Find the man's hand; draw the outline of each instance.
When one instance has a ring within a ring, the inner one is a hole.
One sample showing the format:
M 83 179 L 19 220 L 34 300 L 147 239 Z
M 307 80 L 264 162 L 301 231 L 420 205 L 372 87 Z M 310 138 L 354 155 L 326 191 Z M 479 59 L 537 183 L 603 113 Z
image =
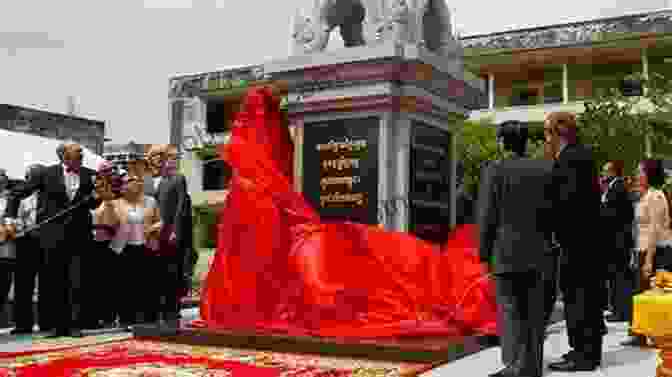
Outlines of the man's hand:
M 112 191 L 111 184 L 107 179 L 100 177 L 96 178 L 95 186 L 94 197 L 101 200 L 106 201 L 114 200 L 115 196 Z
M 642 267 L 642 275 L 646 278 L 648 279 L 652 275 L 653 271 L 653 263 L 649 261 L 646 261 Z

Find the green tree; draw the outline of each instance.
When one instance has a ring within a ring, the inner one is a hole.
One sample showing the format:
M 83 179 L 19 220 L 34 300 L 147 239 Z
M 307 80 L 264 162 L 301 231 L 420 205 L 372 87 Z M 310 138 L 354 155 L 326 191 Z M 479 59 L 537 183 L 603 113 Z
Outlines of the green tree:
M 647 138 L 662 153 L 654 157 L 665 157 L 663 146 L 668 144 L 671 129 L 665 117 L 672 112 L 672 101 L 669 95 L 672 91 L 672 83 L 663 76 L 658 74 L 652 74 L 648 81 L 640 75 L 632 75 L 626 78 L 640 81 L 645 89 L 643 96 L 629 97 L 624 96 L 618 88 L 611 88 L 604 94 L 584 103 L 585 110 L 577 116 L 582 141 L 593 147 L 599 166 L 612 159 L 623 160 L 625 164 L 626 174 L 634 173 L 638 161 L 646 155 Z

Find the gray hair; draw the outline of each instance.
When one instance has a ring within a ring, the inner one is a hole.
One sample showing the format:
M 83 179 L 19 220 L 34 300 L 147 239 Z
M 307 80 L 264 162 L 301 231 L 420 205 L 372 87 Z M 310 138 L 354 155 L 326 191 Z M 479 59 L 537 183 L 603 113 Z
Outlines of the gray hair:
M 46 168 L 46 166 L 38 163 L 35 163 L 30 165 L 26 168 L 25 174 L 27 178 L 31 176 L 40 174 L 41 171 Z

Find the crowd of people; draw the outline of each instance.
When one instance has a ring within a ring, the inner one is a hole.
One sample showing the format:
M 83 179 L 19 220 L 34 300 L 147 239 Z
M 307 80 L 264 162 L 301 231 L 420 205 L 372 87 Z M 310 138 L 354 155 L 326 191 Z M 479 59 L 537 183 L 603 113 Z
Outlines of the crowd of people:
M 629 185 L 623 175 L 624 163 L 616 159 L 606 163 L 599 178 L 595 159 L 590 148 L 580 143 L 575 115 L 565 112 L 548 114 L 544 127 L 547 160 L 526 159 L 527 129 L 520 122 L 506 122 L 498 129 L 498 139 L 509 157 L 490 164 L 484 171 L 479 192 L 477 221 L 479 225 L 481 261 L 489 265 L 495 279 L 500 317 L 500 338 L 504 368 L 491 376 L 498 377 L 526 376 L 537 377 L 542 375 L 545 333 L 556 299 L 558 281 L 563 300 L 569 349 L 561 361 L 550 364 L 550 370 L 569 372 L 596 370 L 602 363 L 603 336 L 608 332 L 605 322 L 632 321 L 633 296 L 650 287 L 655 270 L 672 270 L 672 237 L 668 199 L 661 189 L 665 179 L 662 160 L 642 159 L 635 185 Z M 646 338 L 632 333 L 630 339 L 624 339 L 623 344 L 629 346 L 647 346 Z M 539 310 L 534 302 L 544 302 L 545 310 Z
M 166 323 L 173 326 L 179 319 L 180 299 L 188 293 L 192 254 L 192 235 L 191 202 L 187 190 L 185 177 L 177 172 L 177 150 L 171 145 L 154 145 L 148 150 L 131 151 L 127 167 L 118 169 L 106 160 L 96 171 L 82 166 L 82 147 L 75 142 L 65 142 L 56 149 L 60 163 L 50 166 L 33 165 L 27 169 L 25 180 L 8 190 L 6 174 L 0 174 L 0 214 L 3 221 L 0 225 L 0 303 L 4 308 L 12 281 L 14 285 L 13 319 L 16 325 L 11 334 L 31 334 L 37 322 L 40 332 L 49 331 L 53 337 L 68 336 L 83 337 L 82 330 L 118 327 L 129 330 L 132 325 L 143 323 Z M 36 275 L 39 284 L 37 314 L 35 319 L 33 308 Z
M 624 176 L 624 162 L 615 159 L 606 163 L 599 178 L 593 151 L 580 143 L 575 115 L 565 112 L 549 113 L 544 126 L 547 160 L 526 159 L 527 129 L 520 122 L 506 122 L 498 128 L 498 139 L 508 157 L 490 164 L 483 170 L 476 214 L 480 259 L 494 278 L 500 319 L 498 323 L 504 368 L 494 377 L 537 377 L 542 375 L 545 332 L 555 305 L 557 289 L 562 293 L 569 348 L 562 361 L 549 365 L 556 371 L 592 371 L 602 363 L 603 336 L 607 333 L 606 321 L 632 321 L 632 296 L 649 288 L 656 270 L 672 270 L 672 233 L 669 201 L 661 188 L 666 178 L 661 160 L 642 159 L 634 191 Z M 14 261 L 0 264 L 0 305 L 5 302 L 13 278 L 15 287 L 14 334 L 33 333 L 35 320 L 41 331 L 53 331 L 52 336 L 82 336 L 81 330 L 112 326 L 128 327 L 141 323 L 166 323 L 172 327 L 179 318 L 179 298 L 186 294 L 191 263 L 192 232 L 191 205 L 184 176 L 177 172 L 177 150 L 170 145 L 156 145 L 133 154 L 122 173 L 106 162 L 96 171 L 82 167 L 82 148 L 72 141 L 58 147 L 59 165 L 28 167 L 24 182 L 8 190 L 6 174 L 0 174 L 0 242 L 0 261 Z M 246 290 L 248 280 L 277 287 L 277 280 L 267 278 L 268 271 L 259 268 L 258 252 L 279 250 L 278 245 L 289 245 L 290 268 L 286 254 L 269 259 L 266 268 L 288 276 L 291 266 L 297 284 L 314 289 L 302 291 L 305 297 L 347 294 L 368 304 L 360 311 L 373 319 L 388 315 L 389 296 L 376 297 L 348 291 L 345 281 L 352 278 L 348 269 L 338 278 L 339 290 L 326 286 L 318 268 L 322 258 L 357 258 L 372 263 L 382 258 L 406 266 L 416 256 L 415 264 L 435 268 L 434 249 L 415 239 L 353 224 L 322 224 L 316 214 L 291 187 L 289 134 L 282 136 L 278 119 L 270 117 L 252 128 L 235 127 L 234 137 L 239 142 L 226 150 L 226 158 L 238 170 L 227 206 L 231 214 L 219 226 L 231 230 L 219 239 L 214 276 L 209 279 L 201 314 L 207 323 L 224 324 L 237 309 L 243 322 L 253 320 L 276 325 L 273 308 L 254 314 L 268 298 Z M 364 329 L 382 334 L 390 330 L 389 318 L 380 323 L 338 319 L 318 330 L 342 333 L 347 326 L 357 335 Z M 363 291 L 399 290 L 402 285 L 387 272 L 381 274 L 375 287 L 368 279 L 348 283 Z M 256 116 L 255 107 L 272 97 L 265 92 L 250 94 L 248 117 Z M 407 312 L 401 298 L 394 320 L 402 324 L 417 314 Z M 439 293 L 432 296 L 416 291 L 418 303 L 428 306 L 443 299 Z M 284 143 L 260 143 L 253 132 L 268 133 Z M 32 309 L 36 275 L 39 282 L 38 316 L 34 318 Z M 623 343 L 630 346 L 646 346 L 646 339 L 634 334 Z M 264 152 L 280 145 L 285 149 L 276 160 L 263 160 L 274 154 Z M 367 248 L 350 241 L 354 234 L 366 234 Z M 413 253 L 402 254 L 389 245 L 403 243 Z M 409 293 L 418 284 L 415 275 L 408 278 Z M 278 308 L 285 308 L 287 299 L 279 296 Z M 268 242 L 261 234 L 275 237 L 277 243 Z M 236 283 L 242 288 L 234 295 L 230 292 Z M 342 255 L 346 246 L 358 252 Z M 457 284 L 442 281 L 436 273 L 436 284 Z M 486 285 L 481 302 L 488 302 Z M 240 306 L 246 300 L 251 301 L 245 311 Z M 603 316 L 607 306 L 612 314 Z

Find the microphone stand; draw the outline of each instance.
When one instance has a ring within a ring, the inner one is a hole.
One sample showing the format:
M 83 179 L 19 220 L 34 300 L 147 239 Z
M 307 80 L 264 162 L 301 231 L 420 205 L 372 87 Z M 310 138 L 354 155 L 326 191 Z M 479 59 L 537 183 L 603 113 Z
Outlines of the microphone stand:
M 12 240 L 8 240 L 0 241 L 0 245 L 10 242 L 16 239 L 23 237 L 27 234 L 36 230 L 38 230 L 43 226 L 56 220 L 79 208 L 95 197 L 95 193 L 91 193 L 76 203 L 62 210 L 42 221 L 24 229 L 16 233 L 16 236 Z

